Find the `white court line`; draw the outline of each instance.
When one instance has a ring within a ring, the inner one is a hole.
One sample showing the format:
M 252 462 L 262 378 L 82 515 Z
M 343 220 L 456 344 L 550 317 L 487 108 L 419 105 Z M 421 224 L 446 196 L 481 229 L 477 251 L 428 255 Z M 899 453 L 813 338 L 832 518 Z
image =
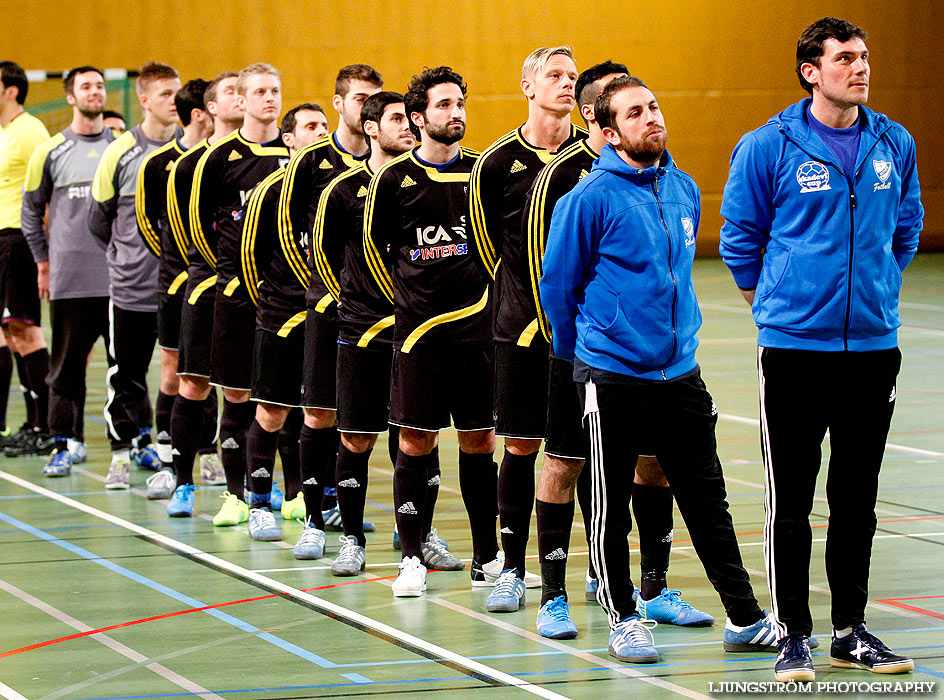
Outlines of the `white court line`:
M 14 690 L 0 681 L 0 696 L 9 700 L 28 700 L 28 698 Z
M 944 453 L 940 452 L 910 447 L 893 443 L 886 443 L 886 448 L 900 452 L 925 456 L 944 457 Z M 760 422 L 758 419 L 748 418 L 731 414 L 719 413 L 719 417 L 730 421 L 748 425 L 759 426 Z M 825 438 L 829 438 L 828 431 Z
M 88 632 L 94 628 L 26 592 L 12 584 L 0 579 L 0 588 L 13 596 L 47 614 L 77 631 L 82 632 Z M 147 663 L 145 667 L 184 690 L 207 700 L 225 700 L 221 697 L 158 663 Z M 148 661 L 148 657 L 126 646 L 103 633 L 97 633 L 89 637 L 138 664 Z
M 171 550 L 185 554 L 192 558 L 245 579 L 251 580 L 293 598 L 304 601 L 340 618 L 347 620 L 391 638 L 400 640 L 437 658 L 451 662 L 479 677 L 489 678 L 502 684 L 514 687 L 534 695 L 552 700 L 569 700 L 567 697 L 497 670 L 447 649 L 323 599 L 254 572 L 141 526 L 39 486 L 1 470 L 0 478 L 95 517 L 106 521 L 142 536 Z

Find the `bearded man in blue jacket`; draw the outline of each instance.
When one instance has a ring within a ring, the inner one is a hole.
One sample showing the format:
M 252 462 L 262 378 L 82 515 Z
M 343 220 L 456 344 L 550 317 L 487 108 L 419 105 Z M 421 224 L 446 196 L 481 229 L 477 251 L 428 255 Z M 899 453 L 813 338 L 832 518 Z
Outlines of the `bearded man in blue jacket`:
M 797 43 L 796 70 L 801 84 L 812 96 L 790 107 L 741 139 L 733 154 L 722 206 L 721 254 L 752 309 L 758 328 L 761 432 L 766 478 L 765 556 L 774 614 L 780 638 L 775 677 L 782 681 L 812 681 L 815 676 L 808 644 L 812 629 L 808 587 L 812 537 L 809 522 L 824 436 L 829 430 L 831 447 L 826 490 L 830 513 L 825 556 L 832 606 L 831 666 L 894 674 L 913 670 L 913 660 L 895 654 L 864 627 L 879 471 L 894 405 L 901 354 L 897 346 L 901 274 L 916 252 L 923 217 L 913 139 L 902 126 L 867 108 L 870 72 L 864 30 L 844 20 L 827 17 L 807 27 Z
M 589 433 L 592 492 L 591 558 L 599 577 L 598 600 L 608 614 L 611 630 L 608 652 L 622 661 L 651 664 L 660 658 L 648 630 L 654 624 L 638 619 L 629 572 L 627 514 L 637 456 L 656 455 L 670 484 L 696 550 L 728 613 L 723 642 L 728 651 L 754 651 L 775 649 L 776 631 L 757 603 L 735 539 L 715 437 L 717 410 L 702 380 L 695 356 L 701 319 L 691 276 L 700 211 L 700 192 L 691 177 L 677 168 L 666 148 L 666 128 L 656 97 L 638 77 L 624 76 L 613 79 L 596 100 L 594 113 L 608 143 L 586 177 L 555 205 L 545 251 L 540 289 L 543 308 L 552 326 L 554 354 L 575 361 L 574 377 L 584 397 L 584 424 Z

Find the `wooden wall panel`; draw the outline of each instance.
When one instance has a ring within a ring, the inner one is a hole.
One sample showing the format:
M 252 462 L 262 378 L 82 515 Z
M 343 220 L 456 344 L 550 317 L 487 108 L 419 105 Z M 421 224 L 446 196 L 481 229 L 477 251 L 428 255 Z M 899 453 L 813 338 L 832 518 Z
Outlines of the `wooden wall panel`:
M 160 0 L 111 3 L 21 2 L 10 18 L 17 31 L 7 33 L 3 52 L 29 68 L 59 69 L 86 62 L 108 67 L 135 67 L 152 58 L 174 64 L 185 78 L 206 77 L 259 60 L 271 62 L 283 72 L 285 107 L 310 99 L 329 107 L 336 68 L 351 62 L 370 62 L 384 74 L 388 89 L 404 90 L 410 76 L 424 66 L 451 64 L 470 84 L 468 145 L 481 149 L 525 118 L 525 105 L 518 86 L 522 59 L 531 49 L 542 45 L 571 44 L 581 69 L 608 58 L 624 62 L 653 88 L 663 104 L 672 151 L 680 165 L 694 176 L 702 188 L 705 208 L 698 253 L 716 253 L 720 199 L 730 154 L 740 135 L 803 96 L 793 71 L 795 41 L 802 28 L 824 14 L 840 15 L 868 29 L 873 71 L 871 106 L 905 125 L 916 138 L 927 214 L 922 247 L 944 249 L 944 121 L 938 116 L 943 96 L 944 52 L 939 51 L 943 11 L 936 0 L 917 0 L 907 3 L 872 0 L 827 1 L 814 4 L 792 0 L 703 0 L 660 4 L 618 3 L 456 1 L 452 4 L 410 3 L 394 0 L 259 3 L 251 0 Z

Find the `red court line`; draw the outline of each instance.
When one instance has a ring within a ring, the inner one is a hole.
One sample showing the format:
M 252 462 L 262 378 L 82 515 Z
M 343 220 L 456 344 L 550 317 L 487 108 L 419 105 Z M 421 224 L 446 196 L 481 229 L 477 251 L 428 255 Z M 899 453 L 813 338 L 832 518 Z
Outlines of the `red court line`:
M 944 598 L 944 596 L 939 595 L 935 596 L 910 597 L 902 598 L 877 599 L 877 602 L 883 603 L 891 606 L 925 615 L 931 617 L 944 620 L 944 614 L 900 602 L 903 600 L 926 600 L 931 599 Z
M 32 650 L 49 646 L 63 642 L 126 627 L 132 626 L 144 623 L 228 606 L 280 597 L 279 595 L 271 594 L 262 596 L 226 602 L 178 611 L 107 626 L 37 643 L 20 648 L 0 653 L 0 658 L 6 657 Z M 306 592 L 329 589 L 338 587 L 379 580 L 397 578 L 392 575 L 391 576 L 362 579 L 306 589 L 301 589 Z

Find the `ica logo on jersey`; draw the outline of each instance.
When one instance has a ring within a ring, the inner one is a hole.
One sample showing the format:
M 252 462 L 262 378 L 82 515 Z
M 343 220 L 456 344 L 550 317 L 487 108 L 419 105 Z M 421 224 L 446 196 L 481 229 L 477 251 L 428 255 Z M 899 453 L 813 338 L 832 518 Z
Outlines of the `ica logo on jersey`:
M 418 247 L 410 250 L 411 261 L 436 259 L 458 255 L 466 255 L 468 251 L 465 228 L 465 215 L 460 218 L 461 225 L 448 227 L 441 225 L 436 226 L 416 227 L 416 238 Z

